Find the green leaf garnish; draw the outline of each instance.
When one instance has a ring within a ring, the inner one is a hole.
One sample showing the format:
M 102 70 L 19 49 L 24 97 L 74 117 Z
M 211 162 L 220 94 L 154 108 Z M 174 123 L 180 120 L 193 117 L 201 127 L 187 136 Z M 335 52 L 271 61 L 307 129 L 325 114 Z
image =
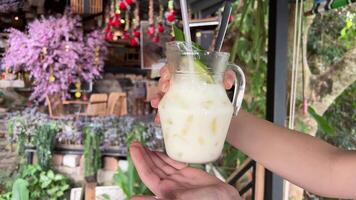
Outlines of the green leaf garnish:
M 173 30 L 174 36 L 177 42 L 178 41 L 184 41 L 185 39 L 183 31 L 179 29 L 179 28 L 174 25 L 173 26 Z
M 197 73 L 198 72 L 200 74 L 203 79 L 209 83 L 213 83 L 214 81 L 214 80 L 208 69 L 207 65 L 206 65 L 199 60 L 198 58 L 194 58 L 194 67 Z M 173 26 L 173 31 L 176 41 L 185 41 L 185 39 L 183 31 L 174 25 Z M 195 49 L 202 50 L 204 50 L 201 46 L 193 42 L 192 45 Z M 184 61 L 186 65 L 190 64 L 186 61 Z

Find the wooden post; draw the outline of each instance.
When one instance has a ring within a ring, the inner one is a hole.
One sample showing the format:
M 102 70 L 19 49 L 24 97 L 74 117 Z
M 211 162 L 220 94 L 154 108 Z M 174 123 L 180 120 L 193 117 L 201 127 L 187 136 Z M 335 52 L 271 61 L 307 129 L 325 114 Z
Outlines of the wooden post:
M 85 187 L 85 200 L 95 200 L 96 198 L 96 184 L 98 183 L 94 182 L 86 182 Z
M 255 199 L 253 200 L 263 200 L 264 198 L 264 178 L 265 168 L 261 165 L 258 163 L 256 163 L 256 167 L 255 184 Z

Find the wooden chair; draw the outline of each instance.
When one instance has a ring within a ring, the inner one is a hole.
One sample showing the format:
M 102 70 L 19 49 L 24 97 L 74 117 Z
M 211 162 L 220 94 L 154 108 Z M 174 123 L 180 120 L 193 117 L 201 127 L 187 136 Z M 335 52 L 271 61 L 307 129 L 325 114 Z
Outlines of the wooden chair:
M 106 116 L 107 102 L 108 99 L 107 94 L 101 94 L 97 93 L 99 94 L 92 94 L 90 97 L 88 105 L 85 113 L 81 113 L 78 115 L 93 116 Z
M 108 100 L 107 113 L 107 115 L 113 115 L 122 116 L 127 114 L 128 113 L 127 108 L 127 98 L 126 93 L 120 92 L 112 92 L 114 93 L 110 93 Z
M 46 97 L 46 102 L 48 106 L 48 110 L 50 117 L 55 119 L 62 118 L 65 116 L 64 110 L 64 106 L 62 102 L 62 100 L 60 94 L 59 94 L 55 93 L 57 94 L 52 94 Z
M 146 111 L 149 113 L 151 113 L 155 112 L 155 110 L 151 105 L 151 100 L 156 98 L 159 97 L 160 91 L 160 90 L 158 86 L 158 82 L 156 81 L 146 80 L 145 83 L 146 87 L 146 91 L 145 104 L 144 106 Z

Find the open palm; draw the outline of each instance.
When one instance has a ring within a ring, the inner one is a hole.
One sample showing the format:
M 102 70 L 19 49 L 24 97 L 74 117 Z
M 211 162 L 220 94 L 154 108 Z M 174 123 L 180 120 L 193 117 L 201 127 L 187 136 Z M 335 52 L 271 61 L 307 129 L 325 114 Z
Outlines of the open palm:
M 240 198 L 236 190 L 231 186 L 226 184 L 215 177 L 201 170 L 190 167 L 182 163 L 173 160 L 161 153 L 157 152 L 153 152 L 145 148 L 140 143 L 133 143 L 130 148 L 130 153 L 139 175 L 148 188 L 160 199 L 180 199 L 223 200 L 238 199 Z M 136 197 L 133 199 L 137 200 L 156 199 L 152 197 Z

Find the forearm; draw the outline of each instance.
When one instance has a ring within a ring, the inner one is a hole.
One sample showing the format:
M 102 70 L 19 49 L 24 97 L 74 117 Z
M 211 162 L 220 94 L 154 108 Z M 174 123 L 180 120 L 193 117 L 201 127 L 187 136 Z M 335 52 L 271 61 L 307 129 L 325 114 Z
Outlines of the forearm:
M 241 110 L 238 116 L 233 118 L 231 124 L 227 138 L 228 142 L 267 168 L 296 184 L 310 191 L 323 195 L 331 196 L 338 195 L 346 195 L 339 192 L 335 193 L 335 184 L 345 187 L 344 183 L 356 184 L 356 182 L 351 180 L 348 182 L 340 179 L 335 171 L 335 164 L 334 162 L 338 155 L 346 156 L 337 148 L 311 136 L 277 126 L 265 120 L 259 119 Z M 349 159 L 354 161 L 354 157 Z M 335 183 L 335 181 L 340 181 L 340 183 Z

